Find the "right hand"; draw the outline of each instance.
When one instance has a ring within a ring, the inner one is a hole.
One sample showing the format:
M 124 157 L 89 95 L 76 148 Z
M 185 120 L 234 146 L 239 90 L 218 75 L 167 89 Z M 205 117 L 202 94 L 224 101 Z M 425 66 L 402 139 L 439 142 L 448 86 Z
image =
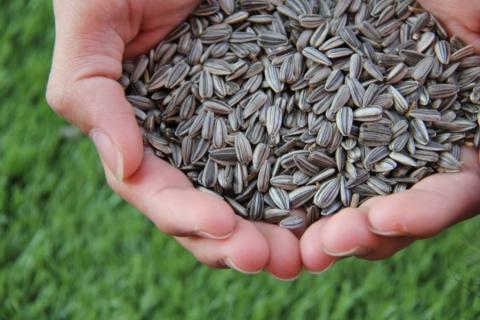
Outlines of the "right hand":
M 459 222 L 476 216 L 480 210 L 480 202 L 477 191 L 480 187 L 480 164 L 477 150 L 464 147 L 462 155 L 463 168 L 461 172 L 453 174 L 437 174 L 430 176 L 403 193 L 374 197 L 358 208 L 347 208 L 330 217 L 324 218 L 312 225 L 303 235 L 301 241 L 302 260 L 306 269 L 316 272 L 322 271 L 337 259 L 349 256 L 355 256 L 369 260 L 385 259 L 419 239 L 429 238 Z M 471 44 L 480 52 L 480 0 L 419 0 L 423 7 L 440 20 L 451 34 L 457 35 L 467 44 Z
M 257 272 L 265 269 L 278 278 L 287 279 L 295 277 L 301 271 L 301 263 L 298 240 L 290 231 L 262 223 L 253 223 L 238 217 L 226 203 L 218 198 L 196 190 L 184 174 L 156 156 L 150 151 L 144 151 L 141 135 L 131 107 L 125 98 L 122 87 L 116 81 L 121 75 L 123 58 L 131 58 L 147 51 L 157 43 L 172 29 L 188 16 L 197 4 L 197 0 L 166 0 L 162 1 L 146 0 L 86 0 L 82 1 L 66 0 L 56 0 L 54 4 L 56 24 L 56 41 L 52 67 L 47 92 L 47 100 L 55 111 L 89 135 L 95 143 L 104 167 L 107 179 L 112 189 L 145 214 L 161 230 L 173 236 L 199 260 L 207 265 L 217 267 L 231 267 L 243 272 Z

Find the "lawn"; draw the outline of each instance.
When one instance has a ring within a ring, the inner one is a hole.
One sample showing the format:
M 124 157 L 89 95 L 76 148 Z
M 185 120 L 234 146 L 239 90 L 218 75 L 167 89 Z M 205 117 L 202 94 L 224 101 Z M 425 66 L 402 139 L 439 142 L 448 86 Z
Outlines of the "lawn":
M 48 108 L 44 96 L 53 42 L 53 19 L 50 1 L 19 0 L 0 3 L 0 319 L 452 319 L 477 319 L 480 315 L 480 218 L 456 226 L 432 239 L 418 242 L 387 261 L 369 262 L 346 258 L 322 275 L 304 274 L 295 282 L 281 282 L 265 274 L 246 276 L 230 270 L 214 270 L 200 264 L 172 239 L 158 232 L 152 224 L 112 192 L 105 183 L 99 160 L 91 142 L 71 128 Z

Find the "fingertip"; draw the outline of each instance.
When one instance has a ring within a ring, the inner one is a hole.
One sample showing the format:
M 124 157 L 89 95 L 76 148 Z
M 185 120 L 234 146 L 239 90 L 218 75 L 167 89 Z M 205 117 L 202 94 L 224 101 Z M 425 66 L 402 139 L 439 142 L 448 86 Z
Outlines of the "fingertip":
M 268 263 L 266 269 L 277 279 L 286 281 L 295 279 L 300 273 L 302 266 L 300 253 L 299 242 L 295 234 L 287 230 L 274 225 L 261 222 L 257 222 L 255 225 L 268 241 L 270 254 Z
M 149 212 L 153 212 L 153 220 L 158 222 L 159 228 L 164 230 L 168 233 L 179 236 L 190 235 L 201 236 L 212 239 L 224 239 L 229 237 L 235 230 L 237 223 L 236 216 L 233 211 L 223 200 L 211 195 L 192 188 L 170 188 L 160 192 L 154 201 L 154 205 Z
M 358 208 L 346 208 L 334 215 L 323 229 L 319 241 L 326 254 L 333 256 L 343 256 L 350 255 L 349 252 L 357 253 L 359 244 L 362 240 L 371 238 L 369 229 L 364 216 L 365 210 Z
M 314 273 L 318 273 L 324 271 L 336 261 L 336 259 L 326 254 L 323 250 L 320 243 L 319 238 L 322 234 L 322 230 L 328 221 L 332 217 L 324 217 L 312 225 L 306 230 L 304 234 L 300 240 L 300 247 L 301 259 L 304 266 L 308 271 Z
M 268 242 L 265 238 L 254 226 L 251 222 L 247 221 L 240 217 L 237 217 L 237 229 L 242 231 L 240 232 L 235 232 L 233 237 L 238 238 L 242 237 L 244 241 L 238 241 L 238 239 L 229 239 L 225 241 L 228 243 L 227 255 L 224 261 L 226 265 L 243 273 L 257 273 L 263 270 L 268 265 L 270 254 L 270 250 Z
M 324 273 L 330 269 L 337 261 L 334 259 L 330 261 L 330 263 L 325 266 L 319 267 L 321 268 L 313 269 L 308 269 L 308 270 L 311 274 L 315 274 L 316 275 Z
M 242 273 L 251 274 L 257 273 L 263 270 L 267 264 L 269 259 L 269 249 L 267 241 L 261 233 L 257 230 L 253 224 L 236 216 L 237 222 L 234 232 L 229 238 L 222 240 L 217 240 L 195 237 L 177 237 L 177 240 L 187 249 L 200 261 L 212 267 L 228 267 Z
M 367 222 L 369 230 L 373 233 L 382 236 L 398 236 L 407 235 L 408 233 L 404 219 L 407 219 L 410 215 L 408 214 L 402 215 L 397 214 L 398 210 L 404 210 L 405 206 L 399 198 L 398 195 L 392 195 L 386 199 L 379 199 L 375 203 L 375 205 L 370 207 L 367 216 Z
M 302 254 L 302 261 L 304 266 L 307 271 L 314 274 L 318 274 L 324 272 L 332 266 L 336 262 L 336 258 L 328 255 L 322 251 L 318 251 L 313 253 L 311 253 L 304 256 Z
M 202 226 L 196 228 L 201 232 L 204 232 L 210 235 L 211 239 L 224 239 L 229 237 L 234 231 L 237 225 L 238 219 L 239 217 L 235 214 L 233 210 L 222 198 L 203 192 L 196 190 L 188 191 L 194 193 L 196 197 L 205 201 L 205 205 L 201 208 L 199 208 L 200 214 L 202 214 L 209 219 L 204 221 L 199 221 Z

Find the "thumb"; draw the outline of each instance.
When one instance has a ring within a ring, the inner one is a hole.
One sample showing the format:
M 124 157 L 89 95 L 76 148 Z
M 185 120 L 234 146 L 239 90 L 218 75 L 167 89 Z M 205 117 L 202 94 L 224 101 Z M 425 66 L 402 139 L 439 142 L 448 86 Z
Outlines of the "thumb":
M 103 162 L 116 177 L 121 180 L 133 174 L 139 168 L 143 155 L 143 148 L 141 134 L 136 122 L 132 107 L 126 100 L 122 87 L 116 80 L 121 76 L 124 40 L 113 28 L 109 18 L 114 19 L 115 10 L 106 10 L 105 5 L 106 1 L 55 1 L 56 39 L 51 71 L 47 91 L 47 99 L 53 110 L 88 134 L 94 142 Z

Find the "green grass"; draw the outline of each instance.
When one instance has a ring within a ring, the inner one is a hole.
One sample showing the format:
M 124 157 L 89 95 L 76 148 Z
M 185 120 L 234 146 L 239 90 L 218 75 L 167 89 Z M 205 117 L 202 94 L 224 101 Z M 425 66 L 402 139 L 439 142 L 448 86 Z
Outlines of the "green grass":
M 62 139 L 60 132 L 67 125 L 46 106 L 44 95 L 53 41 L 53 19 L 49 1 L 21 0 L 0 3 L 0 154 L 0 319 L 302 319 L 448 319 L 452 318 L 473 319 L 480 316 L 480 250 L 478 246 L 480 221 L 475 219 L 455 227 L 433 239 L 419 242 L 389 260 L 375 263 L 346 259 L 323 275 L 303 274 L 297 281 L 288 283 L 279 282 L 266 274 L 244 276 L 229 270 L 213 270 L 200 264 L 173 240 L 157 231 L 151 223 L 112 192 L 106 184 L 93 146 L 86 138 Z

